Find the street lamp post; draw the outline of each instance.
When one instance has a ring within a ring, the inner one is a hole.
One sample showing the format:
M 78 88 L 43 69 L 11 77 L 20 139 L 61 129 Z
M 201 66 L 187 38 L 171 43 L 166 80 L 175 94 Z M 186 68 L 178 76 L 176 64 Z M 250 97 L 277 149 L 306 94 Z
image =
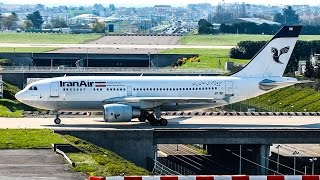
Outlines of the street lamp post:
M 280 160 L 279 162 L 280 158 L 279 160 L 280 157 L 280 153 L 279 155 L 280 148 L 283 147 L 281 145 L 277 145 L 276 147 L 278 151 L 277 156 L 277 172 L 279 175 L 279 166 Z
M 281 108 L 282 103 L 280 101 L 278 111 L 279 113 Z
M 242 173 L 242 145 L 240 145 L 239 159 L 239 175 L 243 174 Z
M 312 175 L 314 175 L 314 165 L 316 160 L 317 162 L 317 158 L 312 158 L 308 160 L 312 163 Z
M 150 52 L 148 52 L 148 63 L 149 71 L 151 68 L 151 63 Z
M 294 174 L 295 176 L 296 168 L 296 155 L 299 154 L 299 151 L 295 151 L 293 152 L 294 158 Z

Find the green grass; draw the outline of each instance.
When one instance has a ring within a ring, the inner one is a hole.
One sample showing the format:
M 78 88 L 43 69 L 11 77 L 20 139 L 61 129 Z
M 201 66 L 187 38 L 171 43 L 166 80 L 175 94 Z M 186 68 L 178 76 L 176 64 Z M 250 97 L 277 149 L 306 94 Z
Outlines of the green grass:
M 167 50 L 160 53 L 167 54 L 171 54 L 169 53 L 176 54 L 199 54 L 200 60 L 200 62 L 192 62 L 188 61 L 182 66 L 179 68 L 205 68 L 220 69 L 224 69 L 224 66 L 225 62 L 230 61 L 235 62 L 235 64 L 246 64 L 250 61 L 247 60 L 228 58 L 229 49 L 173 49 L 171 50 Z
M 0 117 L 16 118 L 23 117 L 23 111 L 26 110 L 36 110 L 36 109 L 23 104 L 17 101 L 14 96 L 20 89 L 16 86 L 12 85 L 8 83 L 4 83 L 4 87 L 3 91 L 4 97 L 3 99 L 0 99 Z
M 77 171 L 92 175 L 101 176 L 115 176 L 123 173 L 126 175 L 151 175 L 148 171 L 142 168 L 137 166 L 121 157 L 113 152 L 94 145 L 80 139 L 67 135 L 61 136 L 63 135 L 55 134 L 52 130 L 46 129 L 0 129 L 0 149 L 29 149 L 52 148 L 52 144 L 57 143 L 69 143 L 73 145 L 83 151 L 82 153 L 69 153 L 68 156 L 76 163 L 76 167 L 73 168 L 74 171 Z
M 68 155 L 73 162 L 77 165 L 73 169 L 73 170 L 96 176 L 116 176 L 121 174 L 128 175 L 150 175 L 150 173 L 146 170 L 137 166 L 121 157 L 113 152 L 94 145 L 80 139 L 67 135 L 63 137 L 71 144 L 83 151 L 82 153 L 68 153 Z
M 204 155 L 208 155 L 208 152 L 207 151 L 203 149 L 198 147 L 191 144 L 187 144 L 186 146 L 194 151 L 195 151 L 199 154 Z
M 252 99 L 237 103 L 233 107 L 238 111 L 245 111 L 244 107 L 255 107 L 257 112 L 259 110 L 262 111 L 271 111 L 294 112 L 320 112 L 320 93 L 312 88 L 307 87 L 293 86 L 289 87 L 274 91 L 271 92 Z M 241 110 L 238 109 L 242 106 Z
M 4 52 L 8 52 L 13 53 L 13 52 L 20 53 L 18 52 L 24 53 L 31 52 L 36 53 L 52 51 L 58 49 L 56 48 L 48 48 L 42 47 L 44 48 L 40 47 L 41 48 L 37 47 L 38 48 L 32 47 L 19 47 L 15 48 L 9 47 L 0 47 L 0 53 Z
M 25 108 L 25 106 L 20 103 L 19 102 L 7 99 L 0 99 L 0 117 L 15 118 L 19 118 L 23 117 L 23 111 Z
M 260 35 L 236 34 L 225 34 L 223 35 L 197 35 L 183 36 L 180 41 L 180 44 L 185 45 L 203 45 L 224 46 L 236 46 L 238 42 L 243 41 L 265 41 L 270 40 L 272 36 L 270 35 Z M 300 35 L 299 40 L 309 41 L 314 40 L 320 40 L 320 35 Z
M 48 44 L 52 43 L 67 44 L 79 44 L 94 40 L 102 36 L 98 34 L 59 34 L 39 33 L 0 33 L 0 43 L 38 43 L 43 44 L 48 43 Z
M 29 130 L 21 129 L 0 129 L 0 149 L 32 149 L 47 148 L 51 148 L 51 144 L 54 143 L 64 143 L 65 141 L 60 135 L 56 134 L 54 134 L 51 130 L 47 129 L 27 129 Z

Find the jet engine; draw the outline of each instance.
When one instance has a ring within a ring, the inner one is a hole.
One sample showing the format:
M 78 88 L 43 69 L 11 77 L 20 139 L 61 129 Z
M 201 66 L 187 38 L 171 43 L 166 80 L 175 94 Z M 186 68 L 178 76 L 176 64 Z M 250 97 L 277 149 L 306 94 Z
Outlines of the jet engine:
M 136 118 L 140 117 L 140 113 L 141 114 L 139 109 L 136 109 L 131 106 L 120 104 L 105 104 L 107 105 L 103 105 L 103 117 L 105 122 L 127 122 L 131 121 L 132 118 Z

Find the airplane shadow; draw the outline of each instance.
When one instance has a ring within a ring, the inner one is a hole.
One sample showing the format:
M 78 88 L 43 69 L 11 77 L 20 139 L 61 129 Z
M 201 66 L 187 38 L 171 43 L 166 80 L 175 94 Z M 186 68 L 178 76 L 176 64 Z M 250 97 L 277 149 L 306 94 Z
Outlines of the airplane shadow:
M 117 122 L 113 123 L 114 122 L 106 122 L 103 120 L 93 120 L 94 122 L 101 123 L 99 124 L 58 124 L 60 125 L 54 124 L 42 125 L 43 127 L 56 128 L 60 128 L 58 127 L 65 128 L 100 128 L 119 129 L 143 129 L 162 128 L 168 128 L 172 126 L 170 125 L 179 125 L 179 122 L 178 124 L 177 120 L 182 121 L 188 119 L 192 117 L 175 117 L 177 118 L 172 118 L 168 120 L 168 126 L 151 126 L 149 122 L 140 122 L 136 120 L 135 121 L 127 122 L 120 122 L 122 123 Z M 170 122 L 173 121 L 175 122 Z
M 169 118 L 167 126 L 151 126 L 149 122 L 140 122 L 136 120 L 135 121 L 119 123 L 105 122 L 102 120 L 93 120 L 100 124 L 62 124 L 58 125 L 54 124 L 42 125 L 43 127 L 54 128 L 66 128 L 75 129 L 79 128 L 92 129 L 168 129 L 177 128 L 186 129 L 190 128 L 197 129 L 240 129 L 238 128 L 245 129 L 302 129 L 300 128 L 307 129 L 320 129 L 320 123 L 300 125 L 287 125 L 253 124 L 221 124 L 217 123 L 199 124 L 201 123 L 187 124 L 183 122 L 193 117 L 190 117 L 179 117 Z

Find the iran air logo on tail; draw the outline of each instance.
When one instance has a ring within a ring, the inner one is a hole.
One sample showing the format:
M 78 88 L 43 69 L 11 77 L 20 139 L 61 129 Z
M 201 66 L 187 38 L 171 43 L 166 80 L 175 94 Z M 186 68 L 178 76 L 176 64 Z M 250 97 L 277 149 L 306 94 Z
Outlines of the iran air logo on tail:
M 280 53 L 277 48 L 272 47 L 271 50 L 271 51 L 273 54 L 273 59 L 276 63 L 283 64 L 279 59 L 281 55 L 287 53 L 289 51 L 290 47 L 291 46 L 289 46 L 282 48 L 280 51 Z

